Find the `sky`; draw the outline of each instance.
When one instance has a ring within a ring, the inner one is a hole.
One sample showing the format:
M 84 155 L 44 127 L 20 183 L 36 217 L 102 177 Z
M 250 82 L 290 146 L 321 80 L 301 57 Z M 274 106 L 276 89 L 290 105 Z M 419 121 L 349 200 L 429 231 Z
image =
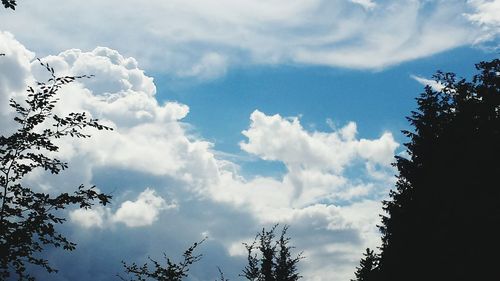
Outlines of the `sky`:
M 0 128 L 3 136 L 15 130 L 7 100 L 11 98 L 22 100 L 28 85 L 48 77 L 35 58 L 49 63 L 59 75 L 93 74 L 94 78 L 77 80 L 61 90 L 56 114 L 84 111 L 115 130 L 91 132 L 93 138 L 82 140 L 60 139 L 58 157 L 69 163 L 70 168 L 56 176 L 37 170 L 23 181 L 35 189 L 55 194 L 74 190 L 79 184 L 94 185 L 113 196 L 112 205 L 86 210 L 70 209 L 65 214 L 69 220 L 59 229 L 79 246 L 71 253 L 49 248 L 43 254 L 60 272 L 49 277 L 42 270 L 32 269 L 41 280 L 118 280 L 116 274 L 122 272 L 120 261 L 144 263 L 148 255 L 159 260 L 164 252 L 175 259 L 194 242 L 208 238 L 198 249 L 204 259 L 192 266 L 188 280 L 215 280 L 218 265 L 230 280 L 238 280 L 246 260 L 244 242 L 250 242 L 261 229 L 275 224 L 288 225 L 292 243 L 305 257 L 298 266 L 304 281 L 346 281 L 351 279 L 364 249 L 381 245 L 377 228 L 382 211 L 381 200 L 387 199 L 397 173 L 391 165 L 395 155 L 405 155 L 403 129 L 410 129 L 405 118 L 416 106 L 414 100 L 426 85 L 440 87 L 432 78 L 436 70 L 455 72 L 464 77 L 473 76 L 475 63 L 499 57 L 500 1 L 476 0 L 463 1 L 415 0 L 301 0 L 216 0 L 88 1 L 22 0 L 15 11 L 0 10 L 0 72 Z

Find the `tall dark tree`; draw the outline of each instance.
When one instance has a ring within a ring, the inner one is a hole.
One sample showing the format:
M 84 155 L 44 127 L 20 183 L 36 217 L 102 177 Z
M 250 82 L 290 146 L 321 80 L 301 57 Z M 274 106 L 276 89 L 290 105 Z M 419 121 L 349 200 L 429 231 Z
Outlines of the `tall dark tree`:
M 245 248 L 246 246 L 247 254 L 247 264 L 243 270 L 241 276 L 247 279 L 247 280 L 254 281 L 259 280 L 259 278 L 261 274 L 259 263 L 259 259 L 257 253 L 253 253 L 256 247 L 257 239 L 250 244 L 244 243 Z
M 374 251 L 367 248 L 365 254 L 364 252 L 363 257 L 360 261 L 360 266 L 356 268 L 355 276 L 357 278 L 350 281 L 368 281 L 376 279 L 377 270 L 378 262 L 378 258 L 377 254 L 374 253 Z
M 288 225 L 285 225 L 282 230 L 281 234 L 277 242 L 277 250 L 275 260 L 275 281 L 298 281 L 301 277 L 298 273 L 297 264 L 302 258 L 302 253 L 297 256 L 293 257 L 291 251 L 294 247 L 290 246 L 289 243 L 291 238 L 285 235 L 288 229 Z
M 53 174 L 57 174 L 69 166 L 68 164 L 52 156 L 58 151 L 58 147 L 53 140 L 66 137 L 85 138 L 90 137 L 82 131 L 85 127 L 90 127 L 100 130 L 109 128 L 98 123 L 98 120 L 87 117 L 85 113 L 71 113 L 63 118 L 54 114 L 53 110 L 57 102 L 56 94 L 62 86 L 85 76 L 74 77 L 70 76 L 56 77 L 53 68 L 46 64 L 41 64 L 50 72 L 51 77 L 47 82 L 39 83 L 34 87 L 29 87 L 26 100 L 21 104 L 11 98 L 10 106 L 15 109 L 16 115 L 14 119 L 18 125 L 18 129 L 10 136 L 0 135 L 0 280 L 35 280 L 27 271 L 27 264 L 39 266 L 50 272 L 56 271 L 45 257 L 41 254 L 46 247 L 61 247 L 65 250 L 74 250 L 76 245 L 56 230 L 56 225 L 64 223 L 65 219 L 60 211 L 74 204 L 79 208 L 90 208 L 95 201 L 103 205 L 109 202 L 110 196 L 98 192 L 94 186 L 87 188 L 82 185 L 73 194 L 63 193 L 55 195 L 39 191 L 42 189 L 32 186 L 27 186 L 23 180 L 25 176 L 37 169 L 43 169 Z
M 470 81 L 459 79 L 452 73 L 438 72 L 434 78 L 444 87 L 438 91 L 428 86 L 417 99 L 418 109 L 407 118 L 414 130 L 403 132 L 410 140 L 405 144 L 409 157 L 396 157 L 395 165 L 399 172 L 396 188 L 390 195 L 391 199 L 383 202 L 385 211 L 380 228 L 383 235 L 379 265 L 380 280 L 494 280 L 498 278 L 497 262 L 500 251 L 500 184 L 500 60 L 496 59 L 489 62 L 482 62 L 476 65 L 478 72 Z
M 302 277 L 298 274 L 297 266 L 298 262 L 303 258 L 301 253 L 293 258 L 291 252 L 294 247 L 290 246 L 289 243 L 291 238 L 286 235 L 288 228 L 286 225 L 282 228 L 281 234 L 277 240 L 274 241 L 277 224 L 268 231 L 264 229 L 257 235 L 255 241 L 251 244 L 245 244 L 248 254 L 248 263 L 243 272 L 242 276 L 248 280 L 269 281 L 296 281 Z M 259 253 L 254 252 L 258 248 Z
M 276 256 L 276 245 L 273 245 L 273 240 L 275 235 L 274 233 L 276 226 L 270 229 L 272 230 L 267 231 L 263 229 L 259 236 L 259 249 L 261 254 L 260 263 L 260 272 L 261 274 L 259 280 L 262 281 L 271 281 L 275 280 L 275 270 L 276 264 L 274 259 Z

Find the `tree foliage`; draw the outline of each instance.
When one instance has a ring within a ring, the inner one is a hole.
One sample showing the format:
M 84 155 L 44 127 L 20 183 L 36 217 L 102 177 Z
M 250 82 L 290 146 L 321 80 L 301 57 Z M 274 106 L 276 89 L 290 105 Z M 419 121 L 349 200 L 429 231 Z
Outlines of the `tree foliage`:
M 262 281 L 266 280 L 279 281 L 296 281 L 301 278 L 297 271 L 297 264 L 303 257 L 301 253 L 293 258 L 291 252 L 294 247 L 289 245 L 290 239 L 286 234 L 289 226 L 284 226 L 278 239 L 275 240 L 275 235 L 277 224 L 268 231 L 264 229 L 257 235 L 253 243 L 249 244 L 244 244 L 248 252 L 248 263 L 240 276 L 244 277 L 249 280 Z M 165 263 L 161 263 L 149 257 L 148 257 L 150 264 L 146 263 L 140 266 L 135 263 L 129 264 L 122 262 L 126 273 L 132 276 L 129 280 L 119 274 L 118 277 L 124 281 L 179 281 L 188 276 L 189 266 L 201 259 L 202 255 L 194 255 L 194 251 L 203 241 L 195 243 L 184 252 L 182 261 L 178 263 L 174 262 L 164 254 Z M 218 281 L 228 281 L 220 268 L 218 268 L 219 276 Z M 258 249 L 258 253 L 254 252 Z
M 148 258 L 152 265 L 146 263 L 140 266 L 135 263 L 129 265 L 125 262 L 122 261 L 125 271 L 129 275 L 133 275 L 132 279 L 127 279 L 118 274 L 119 279 L 126 281 L 146 281 L 150 280 L 161 281 L 179 281 L 188 276 L 189 266 L 201 259 L 202 255 L 195 255 L 194 251 L 204 240 L 200 242 L 196 242 L 183 253 L 183 260 L 177 264 L 164 254 L 164 258 L 167 264 L 163 264 L 149 257 Z M 222 271 L 219 270 L 221 280 L 225 280 Z
M 53 141 L 65 137 L 86 138 L 90 136 L 81 131 L 88 126 L 100 130 L 108 130 L 112 129 L 98 123 L 97 119 L 90 118 L 84 113 L 71 113 L 67 116 L 61 117 L 54 114 L 53 110 L 58 100 L 56 95 L 63 85 L 88 76 L 70 76 L 56 77 L 53 68 L 40 62 L 51 74 L 51 78 L 46 82 L 39 82 L 33 87 L 28 87 L 26 100 L 21 104 L 11 98 L 10 105 L 16 112 L 15 121 L 18 125 L 18 129 L 10 136 L 0 136 L 0 279 L 4 280 L 15 275 L 18 280 L 35 280 L 27 271 L 27 264 L 40 266 L 49 272 L 56 271 L 40 253 L 47 247 L 59 247 L 70 251 L 74 249 L 76 245 L 58 232 L 55 225 L 65 223 L 60 211 L 72 205 L 86 209 L 91 207 L 95 201 L 103 205 L 107 204 L 111 197 L 98 192 L 94 186 L 87 188 L 81 184 L 73 194 L 63 193 L 55 195 L 39 191 L 39 188 L 24 185 L 23 178 L 35 170 L 41 168 L 53 174 L 57 174 L 68 167 L 68 164 L 52 156 L 60 149 Z
M 10 9 L 15 10 L 15 9 L 17 5 L 17 1 L 15 0 L 2 0 L 2 3 L 6 9 Z
M 380 228 L 383 236 L 378 268 L 380 275 L 378 280 L 492 280 L 497 278 L 497 256 L 500 251 L 500 203 L 500 191 L 498 177 L 500 171 L 500 60 L 496 59 L 489 62 L 481 62 L 475 66 L 479 72 L 469 81 L 457 78 L 455 74 L 439 72 L 433 77 L 444 87 L 438 91 L 428 86 L 417 99 L 418 109 L 407 118 L 414 130 L 402 132 L 410 139 L 406 145 L 409 157 L 397 156 L 395 165 L 399 172 L 396 188 L 390 194 L 391 199 L 383 202 L 385 211 Z
M 291 252 L 294 247 L 290 246 L 289 243 L 291 238 L 287 236 L 288 226 L 284 226 L 278 239 L 274 241 L 277 224 L 268 231 L 263 228 L 261 232 L 257 235 L 253 243 L 249 244 L 244 244 L 248 253 L 247 258 L 248 263 L 243 270 L 242 276 L 248 280 L 257 281 L 295 281 L 301 278 L 297 270 L 297 265 L 303 257 L 301 252 L 298 256 L 293 257 Z M 253 252 L 258 249 L 259 253 Z

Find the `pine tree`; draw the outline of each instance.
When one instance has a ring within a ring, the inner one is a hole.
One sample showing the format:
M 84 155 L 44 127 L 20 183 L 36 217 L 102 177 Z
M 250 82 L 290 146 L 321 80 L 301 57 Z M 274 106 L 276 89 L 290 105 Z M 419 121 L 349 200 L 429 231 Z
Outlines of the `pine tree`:
M 414 130 L 402 132 L 409 138 L 409 142 L 405 144 L 409 157 L 396 157 L 395 165 L 399 172 L 395 190 L 390 193 L 390 200 L 383 202 L 386 214 L 382 218 L 382 242 L 379 266 L 380 280 L 492 280 L 498 278 L 495 255 L 500 251 L 500 227 L 500 188 L 498 178 L 500 172 L 500 60 L 496 59 L 490 62 L 483 62 L 476 65 L 479 74 L 475 75 L 469 83 L 466 79 L 457 79 L 456 74 L 439 72 L 434 77 L 444 87 L 437 91 L 428 86 L 417 100 L 418 108 L 408 119 Z
M 374 251 L 367 248 L 365 253 L 362 255 L 364 256 L 360 261 L 360 266 L 356 268 L 356 272 L 355 273 L 356 279 L 350 280 L 353 281 L 371 281 L 376 279 L 377 268 L 378 264 L 378 257 L 374 252 Z
M 298 281 L 301 277 L 297 271 L 297 266 L 298 262 L 302 259 L 302 253 L 295 257 L 292 257 L 291 249 L 295 248 L 288 245 L 291 239 L 292 238 L 285 236 L 289 226 L 284 226 L 282 230 L 281 234 L 277 242 L 277 246 L 278 250 L 276 254 L 275 277 L 275 281 Z
M 276 247 L 273 243 L 274 236 L 274 232 L 276 228 L 276 224 L 271 230 L 267 231 L 263 229 L 259 236 L 260 243 L 259 245 L 259 249 L 262 255 L 260 261 L 260 269 L 261 273 L 260 276 L 259 281 L 274 281 L 275 277 L 274 270 L 276 265 L 274 260 L 276 253 Z
M 289 245 L 291 238 L 287 236 L 288 226 L 284 226 L 278 239 L 275 242 L 275 232 L 278 225 L 275 225 L 267 232 L 264 227 L 261 232 L 256 237 L 253 243 L 249 244 L 244 244 L 248 252 L 248 263 L 240 276 L 244 277 L 248 280 L 255 281 L 296 281 L 302 277 L 298 274 L 297 266 L 298 262 L 303 258 L 302 254 L 292 257 L 291 249 L 295 248 Z M 259 255 L 253 251 L 259 249 Z

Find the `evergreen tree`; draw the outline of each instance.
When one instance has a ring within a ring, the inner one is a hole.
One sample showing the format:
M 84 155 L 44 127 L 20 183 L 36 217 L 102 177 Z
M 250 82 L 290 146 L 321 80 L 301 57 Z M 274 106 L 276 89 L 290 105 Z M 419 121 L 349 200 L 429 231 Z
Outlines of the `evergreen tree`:
M 363 254 L 364 256 L 360 261 L 360 266 L 356 268 L 357 270 L 355 273 L 356 279 L 350 280 L 353 281 L 368 281 L 375 280 L 376 276 L 378 261 L 378 257 L 374 252 L 374 251 L 367 248 L 365 253 Z
M 297 271 L 297 263 L 303 258 L 302 254 L 292 257 L 291 251 L 294 247 L 290 246 L 289 242 L 291 238 L 286 236 L 288 226 L 284 226 L 278 239 L 275 242 L 275 232 L 278 225 L 274 225 L 268 232 L 264 228 L 257 236 L 252 244 L 244 244 L 248 252 L 248 263 L 243 272 L 242 276 L 248 280 L 269 281 L 295 281 L 301 278 Z M 254 253 L 255 248 L 259 250 L 259 254 Z
M 297 266 L 298 262 L 302 259 L 302 255 L 300 254 L 297 256 L 292 258 L 291 249 L 295 248 L 288 245 L 291 239 L 292 238 L 285 236 L 289 226 L 284 226 L 281 234 L 277 242 L 277 246 L 278 250 L 276 254 L 275 277 L 276 281 L 298 281 L 301 277 L 297 271 Z
M 243 270 L 243 274 L 239 275 L 243 277 L 244 277 L 248 280 L 253 281 L 255 281 L 259 279 L 260 273 L 259 260 L 256 253 L 253 252 L 256 246 L 257 240 L 255 240 L 250 244 L 244 243 L 244 245 L 247 251 L 247 264 Z
M 479 74 L 475 75 L 470 82 L 465 79 L 458 79 L 455 74 L 439 72 L 433 77 L 444 87 L 438 91 L 427 86 L 424 93 L 417 98 L 418 109 L 407 118 L 414 130 L 402 132 L 410 139 L 406 145 L 409 158 L 397 156 L 395 165 L 399 172 L 395 190 L 391 191 L 389 200 L 383 202 L 385 212 L 380 229 L 382 233 L 382 244 L 378 269 L 380 280 L 493 280 L 498 278 L 496 256 L 500 249 L 500 203 L 500 188 L 499 184 L 500 164 L 500 60 L 496 59 L 490 62 L 483 62 L 476 65 Z
M 271 230 L 267 231 L 263 229 L 259 236 L 260 243 L 259 244 L 259 249 L 261 253 L 260 266 L 260 276 L 259 281 L 275 281 L 275 274 L 274 270 L 276 265 L 274 259 L 276 255 L 276 247 L 273 243 L 274 236 L 274 232 L 276 228 L 276 224 Z

